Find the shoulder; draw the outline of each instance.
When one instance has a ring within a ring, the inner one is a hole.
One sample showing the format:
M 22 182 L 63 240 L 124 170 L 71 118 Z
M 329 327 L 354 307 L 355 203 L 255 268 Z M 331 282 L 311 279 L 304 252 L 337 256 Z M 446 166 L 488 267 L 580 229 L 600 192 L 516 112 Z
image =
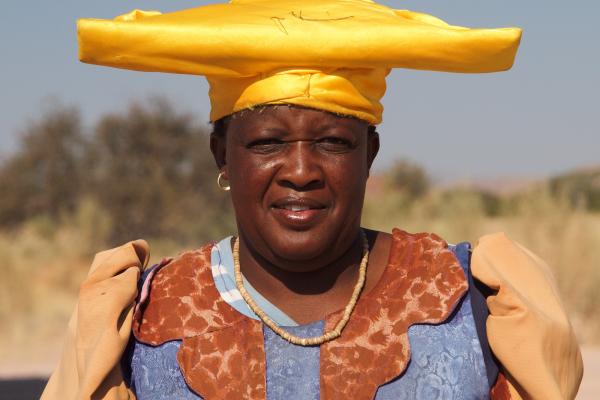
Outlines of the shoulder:
M 147 264 L 149 256 L 149 246 L 144 240 L 136 240 L 114 248 L 97 253 L 94 258 L 88 276 L 81 285 L 77 305 L 70 320 L 62 356 L 58 366 L 52 375 L 41 398 L 92 398 L 95 393 L 102 392 L 112 385 L 110 389 L 115 398 L 129 398 L 128 390 L 115 374 L 115 355 L 122 353 L 127 343 L 131 326 L 131 308 L 136 295 L 136 285 L 140 272 Z M 96 378 L 107 377 L 104 381 Z
M 578 344 L 560 297 L 550 269 L 542 259 L 520 244 L 512 240 L 505 233 L 497 233 L 481 237 L 473 250 L 471 266 L 474 277 L 492 290 L 492 294 L 486 299 L 490 314 L 487 321 L 487 330 L 490 346 L 494 354 L 508 373 L 511 390 L 517 391 L 522 398 L 544 398 L 549 399 L 574 398 L 582 376 L 582 362 Z M 533 370 L 530 365 L 537 365 Z
M 426 265 L 434 266 L 437 265 L 444 265 L 451 268 L 457 268 L 462 269 L 457 259 L 457 249 L 462 249 L 464 246 L 459 247 L 450 245 L 437 234 L 427 232 L 411 233 L 395 227 L 390 234 L 385 234 L 385 241 L 388 247 L 388 264 L 393 265 L 403 264 L 408 265 L 412 265 L 411 269 L 417 269 Z
M 370 296 L 379 296 L 386 301 L 395 302 L 404 297 L 402 293 L 406 293 L 406 298 L 413 297 L 415 302 L 438 310 L 440 315 L 453 310 L 468 289 L 467 274 L 456 255 L 445 240 L 434 234 L 428 233 L 410 233 L 394 228 L 389 238 L 389 246 L 387 254 L 387 261 L 384 270 L 371 291 L 365 291 Z
M 557 315 L 557 321 L 568 325 L 568 321 L 565 315 L 552 272 L 547 263 L 538 256 L 517 242 L 511 239 L 503 232 L 483 236 L 478 241 L 473 250 L 472 259 L 472 268 L 474 277 L 495 291 L 502 290 L 506 293 L 510 292 L 519 297 L 522 302 L 530 307 L 542 310 L 546 310 L 552 315 Z
M 214 243 L 209 243 L 197 249 L 185 251 L 174 257 L 167 258 L 150 268 L 145 279 L 151 281 L 155 298 L 162 296 L 173 296 L 194 290 L 201 290 L 201 287 L 210 276 L 211 257 L 211 253 Z M 169 293 L 159 293 L 159 289 L 167 292 Z
M 157 345 L 170 341 L 201 334 L 227 326 L 236 322 L 241 315 L 225 303 L 215 286 L 211 266 L 211 253 L 215 243 L 209 243 L 196 250 L 187 251 L 172 259 L 167 259 L 150 269 L 143 282 L 134 314 L 133 332 L 137 340 L 147 344 Z
M 449 245 L 446 241 L 436 234 L 424 232 L 418 233 L 411 233 L 395 227 L 390 234 L 376 231 L 367 231 L 367 235 L 372 243 L 372 252 L 369 259 L 369 265 L 377 266 L 382 265 L 385 270 L 401 277 L 408 275 L 416 279 L 424 279 L 425 276 L 438 278 L 450 285 L 465 286 L 466 282 L 465 275 L 469 267 L 468 252 L 469 247 L 467 243 L 456 246 Z M 383 270 L 377 277 L 383 276 Z M 389 273 L 386 278 L 390 278 Z
M 448 243 L 437 234 L 429 232 L 421 232 L 413 233 L 397 228 L 393 228 L 391 233 L 372 230 L 366 230 L 369 241 L 373 244 L 372 247 L 375 248 L 379 247 L 381 250 L 385 249 L 389 252 L 397 248 L 417 248 L 423 251 L 428 251 L 436 249 L 449 249 Z

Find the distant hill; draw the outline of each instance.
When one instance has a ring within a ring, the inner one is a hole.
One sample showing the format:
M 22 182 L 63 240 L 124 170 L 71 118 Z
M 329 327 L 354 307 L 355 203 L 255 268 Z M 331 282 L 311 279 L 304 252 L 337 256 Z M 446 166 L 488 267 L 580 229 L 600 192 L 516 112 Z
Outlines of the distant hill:
M 442 190 L 450 190 L 458 188 L 469 189 L 480 191 L 499 196 L 506 196 L 513 195 L 541 184 L 545 181 L 544 179 L 528 177 L 493 177 L 495 178 L 462 179 L 444 182 L 434 185 L 435 188 Z
M 557 175 L 544 179 L 537 179 L 518 178 L 514 179 L 508 178 L 501 179 L 483 180 L 471 183 L 467 186 L 473 190 L 483 192 L 501 197 L 519 197 L 520 195 L 544 188 L 549 191 L 553 197 L 568 201 L 573 207 L 582 208 L 594 211 L 600 211 L 600 166 L 596 166 L 572 170 L 562 174 Z M 460 184 L 455 184 L 454 188 L 464 186 Z M 446 189 L 450 190 L 450 186 Z
M 466 180 L 458 180 L 450 182 L 432 183 L 429 188 L 444 194 L 461 193 L 469 192 L 480 196 L 485 204 L 489 204 L 491 209 L 499 209 L 499 204 L 514 201 L 542 190 L 549 192 L 552 197 L 568 202 L 572 207 L 583 208 L 593 211 L 600 211 L 600 165 L 597 166 L 575 169 L 564 173 L 546 178 L 513 177 Z M 394 173 L 393 169 L 371 176 L 368 182 L 367 191 L 370 197 L 375 198 L 385 195 L 386 189 L 390 189 L 390 175 Z M 405 181 L 395 187 L 401 191 L 405 183 L 409 183 L 410 179 L 405 178 Z
M 574 205 L 578 205 L 583 206 L 591 210 L 600 211 L 600 166 L 596 166 L 572 171 L 567 173 L 550 178 L 548 182 L 551 193 L 557 196 L 566 196 L 569 201 Z

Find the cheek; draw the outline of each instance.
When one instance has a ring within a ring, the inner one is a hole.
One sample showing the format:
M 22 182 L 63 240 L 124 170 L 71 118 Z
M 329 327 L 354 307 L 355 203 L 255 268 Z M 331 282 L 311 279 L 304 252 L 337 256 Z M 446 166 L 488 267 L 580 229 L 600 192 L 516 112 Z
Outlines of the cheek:
M 265 162 L 256 158 L 239 156 L 236 158 L 231 158 L 228 167 L 229 180 L 232 186 L 232 195 L 234 201 L 247 201 L 251 199 L 255 201 L 264 195 L 272 181 L 277 168 L 276 163 L 272 162 Z M 237 156 L 232 154 L 233 157 Z
M 363 158 L 357 157 L 352 157 L 347 160 L 339 160 L 339 162 L 329 165 L 328 170 L 329 185 L 336 195 L 348 203 L 352 203 L 356 200 L 362 199 L 364 193 L 364 189 L 368 175 L 368 167 L 366 162 Z

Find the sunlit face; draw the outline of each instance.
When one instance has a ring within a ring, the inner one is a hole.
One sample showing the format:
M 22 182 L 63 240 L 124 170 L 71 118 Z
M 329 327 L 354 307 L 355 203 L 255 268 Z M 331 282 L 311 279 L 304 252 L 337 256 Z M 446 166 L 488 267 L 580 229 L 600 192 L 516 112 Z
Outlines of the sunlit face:
M 225 139 L 213 138 L 212 150 L 231 186 L 231 194 L 240 235 L 249 247 L 273 264 L 300 271 L 313 270 L 328 264 L 345 252 L 356 238 L 359 230 L 366 183 L 370 166 L 378 150 L 378 138 L 376 134 L 368 134 L 368 123 L 356 119 L 336 116 L 323 111 L 285 106 L 276 106 L 243 113 L 229 122 Z

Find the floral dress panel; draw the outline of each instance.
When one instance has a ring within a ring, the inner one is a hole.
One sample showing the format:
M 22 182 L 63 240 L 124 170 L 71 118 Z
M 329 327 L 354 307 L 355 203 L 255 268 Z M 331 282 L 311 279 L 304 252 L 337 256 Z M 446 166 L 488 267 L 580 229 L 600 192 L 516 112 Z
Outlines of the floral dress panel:
M 488 399 L 491 385 L 486 374 L 486 367 L 472 311 L 470 291 L 467 291 L 448 318 L 440 324 L 415 324 L 408 329 L 411 356 L 407 368 L 392 380 L 379 386 L 374 397 L 378 400 L 397 399 L 448 399 L 465 400 Z M 266 326 L 262 330 L 265 357 L 264 372 L 267 399 L 297 400 L 314 400 L 322 398 L 320 384 L 322 348 L 318 346 L 306 347 L 294 345 L 282 339 Z M 138 399 L 203 399 L 186 382 L 186 378 L 177 355 L 181 348 L 181 340 L 175 340 L 153 346 L 133 339 L 129 359 L 123 359 L 131 374 L 129 382 Z M 311 324 L 285 328 L 295 335 L 307 337 L 321 335 L 324 330 L 324 321 L 319 321 Z M 468 244 L 448 247 L 459 261 L 465 275 L 469 276 L 468 257 L 460 256 L 468 253 Z M 345 367 L 340 365 L 340 371 Z

